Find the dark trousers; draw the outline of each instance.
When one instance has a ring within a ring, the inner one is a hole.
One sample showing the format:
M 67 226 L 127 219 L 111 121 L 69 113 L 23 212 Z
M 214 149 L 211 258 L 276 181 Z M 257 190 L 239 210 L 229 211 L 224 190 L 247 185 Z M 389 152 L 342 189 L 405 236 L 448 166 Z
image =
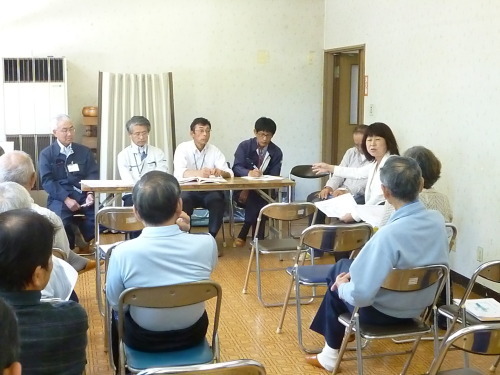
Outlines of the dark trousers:
M 78 214 L 82 214 L 85 216 L 67 216 L 62 219 L 65 231 L 67 235 L 69 243 L 71 249 L 75 249 L 75 234 L 72 226 L 73 224 L 77 225 L 85 241 L 88 242 L 95 238 L 95 219 L 94 208 L 92 205 L 91 207 L 75 212 Z
M 268 202 L 264 199 L 255 191 L 249 191 L 245 204 L 237 203 L 241 206 L 245 208 L 245 214 L 244 223 L 237 238 L 245 239 L 248 235 L 250 228 L 252 228 L 252 235 L 255 236 L 255 232 L 257 220 L 260 211 Z M 260 240 L 264 238 L 265 230 L 265 224 L 268 217 L 262 216 L 261 222 L 257 236 Z M 239 194 L 235 194 L 235 198 L 238 203 Z
M 329 287 L 321 304 L 310 326 L 311 330 L 323 335 L 328 346 L 334 349 L 340 349 L 341 344 L 344 336 L 345 328 L 338 320 L 338 316 L 347 312 L 352 313 L 354 309 L 353 306 L 340 299 L 336 289 L 333 293 L 329 288 L 335 281 L 337 276 L 343 272 L 348 272 L 353 260 L 343 259 L 331 267 L 327 280 Z M 367 307 L 363 307 L 359 309 L 359 315 L 360 323 L 366 324 L 385 325 L 400 324 L 408 321 L 410 319 L 402 319 L 393 317 L 385 314 L 377 310 L 371 306 Z
M 216 236 L 223 222 L 225 208 L 224 195 L 222 191 L 212 191 L 208 192 L 182 192 L 181 197 L 183 201 L 183 209 L 190 217 L 195 209 L 200 207 L 208 209 L 209 217 L 208 232 L 214 237 Z

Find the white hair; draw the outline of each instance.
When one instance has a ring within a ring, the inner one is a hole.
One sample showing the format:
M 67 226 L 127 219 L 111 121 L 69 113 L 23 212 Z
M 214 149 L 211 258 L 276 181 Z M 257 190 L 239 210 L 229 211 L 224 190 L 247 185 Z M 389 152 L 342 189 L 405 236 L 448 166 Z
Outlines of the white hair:
M 8 211 L 15 209 L 27 208 L 31 208 L 32 200 L 27 190 L 22 186 L 14 182 L 2 182 L 0 185 L 0 213 Z
M 66 121 L 70 121 L 71 123 L 71 119 L 68 115 L 64 114 L 59 114 L 51 119 L 50 126 L 51 124 L 51 130 L 53 131 L 57 130 L 58 127 L 60 123 Z
M 27 187 L 31 182 L 32 177 L 35 170 L 33 162 L 31 158 L 26 152 L 15 150 L 6 153 L 0 157 L 0 182 L 14 182 Z

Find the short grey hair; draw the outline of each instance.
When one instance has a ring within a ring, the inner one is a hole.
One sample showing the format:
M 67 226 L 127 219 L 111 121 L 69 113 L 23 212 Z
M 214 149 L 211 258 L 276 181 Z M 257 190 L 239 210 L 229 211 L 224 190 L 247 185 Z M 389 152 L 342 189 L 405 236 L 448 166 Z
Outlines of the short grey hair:
M 58 127 L 61 122 L 68 121 L 72 121 L 70 117 L 68 115 L 64 114 L 59 114 L 51 119 L 50 124 L 52 132 L 53 131 L 57 130 Z
M 0 182 L 14 182 L 24 186 L 29 185 L 35 169 L 32 159 L 26 152 L 15 150 L 6 153 L 0 157 Z
M 151 124 L 149 120 L 146 117 L 142 116 L 134 116 L 126 122 L 126 129 L 129 134 L 132 134 L 134 126 L 138 125 L 142 126 L 146 126 L 148 133 L 151 131 Z
M 405 202 L 414 202 L 418 197 L 420 190 L 422 173 L 418 164 L 415 160 L 411 158 L 393 155 L 386 162 L 380 171 L 380 177 L 382 185 L 389 189 L 391 193 L 395 198 Z
M 15 209 L 26 208 L 31 208 L 32 200 L 27 190 L 22 186 L 14 182 L 0 182 L 0 213 L 1 213 Z

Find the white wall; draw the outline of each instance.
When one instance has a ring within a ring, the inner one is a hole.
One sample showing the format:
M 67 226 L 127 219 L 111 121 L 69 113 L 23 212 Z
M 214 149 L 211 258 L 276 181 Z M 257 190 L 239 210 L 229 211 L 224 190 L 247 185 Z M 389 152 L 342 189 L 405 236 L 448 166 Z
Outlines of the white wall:
M 481 262 L 476 261 L 476 247 L 484 247 L 484 260 L 500 259 L 500 245 L 496 236 L 500 228 L 500 200 L 497 195 L 500 182 L 500 168 L 498 161 L 500 129 L 498 117 L 498 106 L 500 102 L 500 74 L 496 71 L 500 65 L 500 23 L 500 8 L 497 1 L 444 0 L 440 1 L 422 0 L 401 1 L 379 0 L 368 2 L 361 0 L 344 1 L 326 0 L 325 31 L 325 49 L 362 44 L 366 44 L 366 73 L 369 77 L 369 94 L 365 101 L 365 123 L 384 121 L 394 130 L 402 151 L 413 145 L 423 145 L 433 150 L 443 163 L 442 177 L 435 187 L 449 195 L 454 211 L 454 220 L 459 230 L 457 252 L 452 254 L 453 269 L 468 277 Z M 375 109 L 373 117 L 368 116 L 368 107 L 373 104 Z
M 323 58 L 322 47 L 324 0 L 184 0 L 152 0 L 148 1 L 122 0 L 97 1 L 30 0 L 23 2 L 14 2 L 9 5 L 9 11 L 0 13 L 0 57 L 66 56 L 68 60 L 69 114 L 78 122 L 81 117 L 81 106 L 97 104 L 97 85 L 98 71 L 146 73 L 173 71 L 177 142 L 189 139 L 188 127 L 193 118 L 203 116 L 211 121 L 214 129 L 212 139 L 232 163 L 234 150 L 239 142 L 251 136 L 254 122 L 260 116 L 272 117 L 279 128 L 274 140 L 283 150 L 285 155 L 283 173 L 287 174 L 292 165 L 315 162 L 320 156 Z M 312 188 L 299 185 L 298 195 L 303 197 Z

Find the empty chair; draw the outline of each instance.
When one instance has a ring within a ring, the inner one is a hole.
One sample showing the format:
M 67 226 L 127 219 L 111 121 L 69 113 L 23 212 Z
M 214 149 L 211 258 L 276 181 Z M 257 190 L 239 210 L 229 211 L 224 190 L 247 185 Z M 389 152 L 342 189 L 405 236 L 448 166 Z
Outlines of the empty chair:
M 301 233 L 299 248 L 295 257 L 295 266 L 286 268 L 286 272 L 291 276 L 290 283 L 285 296 L 281 317 L 277 329 L 277 333 L 281 333 L 282 327 L 288 304 L 292 288 L 295 282 L 295 302 L 300 301 L 305 298 L 310 298 L 323 297 L 322 293 L 319 297 L 315 293 L 315 286 L 327 286 L 326 280 L 328 273 L 332 266 L 331 264 L 313 265 L 304 265 L 304 256 L 300 257 L 300 251 L 305 247 L 331 253 L 340 252 L 349 252 L 361 249 L 370 238 L 373 232 L 372 226 L 365 223 L 355 224 L 314 225 L 307 228 Z M 309 349 L 304 346 L 302 338 L 301 304 L 296 302 L 297 316 L 297 334 L 299 345 L 303 351 L 310 353 L 320 351 L 313 349 Z M 301 296 L 300 292 L 301 286 L 306 286 L 313 287 L 313 293 L 309 296 Z
M 119 374 L 125 374 L 125 369 L 133 373 L 137 373 L 143 370 L 155 367 L 166 367 L 179 366 L 217 362 L 219 358 L 218 329 L 222 294 L 222 290 L 219 284 L 210 280 L 164 286 L 143 288 L 129 288 L 121 293 L 118 308 L 118 320 L 117 324 L 119 344 Z M 124 328 L 125 306 L 134 306 L 152 308 L 169 308 L 186 306 L 207 301 L 215 297 L 215 307 L 211 322 L 212 329 L 210 345 L 206 338 L 198 345 L 181 350 L 158 352 L 143 352 L 130 348 L 123 342 Z
M 317 209 L 315 205 L 311 203 L 272 203 L 265 206 L 260 210 L 259 214 L 254 238 L 250 246 L 252 246 L 242 293 L 247 294 L 248 283 L 254 257 L 255 257 L 255 268 L 257 283 L 257 294 L 260 301 L 264 306 L 279 306 L 283 302 L 275 303 L 271 303 L 264 301 L 262 294 L 262 289 L 261 272 L 268 271 L 278 271 L 285 267 L 261 269 L 260 256 L 266 254 L 281 255 L 287 253 L 295 253 L 299 245 L 299 241 L 291 236 L 291 231 L 290 226 L 291 222 L 306 218 L 312 216 L 314 221 Z M 257 235 L 264 215 L 275 222 L 272 226 L 271 222 L 269 226 L 270 239 L 259 240 Z M 284 233 L 283 226 L 286 226 L 287 233 Z
M 370 355 L 369 358 L 392 355 L 409 354 L 408 358 L 402 370 L 401 374 L 405 374 L 415 353 L 421 338 L 423 335 L 432 331 L 432 326 L 427 322 L 430 318 L 431 312 L 435 307 L 438 297 L 446 282 L 449 271 L 448 267 L 444 265 L 428 265 L 430 266 L 417 267 L 409 269 L 395 269 L 388 275 L 381 288 L 391 291 L 406 293 L 420 291 L 433 286 L 435 289 L 435 294 L 432 306 L 424 310 L 419 318 L 410 319 L 408 323 L 393 325 L 369 325 L 360 323 L 358 311 L 360 307 L 355 307 L 353 314 L 346 313 L 339 316 L 339 322 L 347 327 L 340 349 L 338 359 L 335 364 L 332 374 L 337 374 L 341 361 L 357 359 L 357 364 L 358 374 L 363 374 L 363 355 L 361 347 L 361 339 L 371 340 L 374 339 L 388 339 L 409 336 L 413 336 L 416 338 L 411 350 L 396 352 L 376 354 Z M 345 353 L 350 334 L 355 331 L 356 341 L 356 357 L 344 358 Z
M 196 375 L 255 375 L 267 375 L 264 366 L 260 363 L 256 361 L 247 359 L 241 359 L 239 360 L 210 364 L 163 368 L 156 368 L 145 370 L 140 372 L 139 375 L 162 375 L 173 374 Z
M 429 375 L 480 375 L 484 373 L 474 369 L 465 368 L 439 371 L 448 351 L 452 348 L 463 350 L 464 352 L 482 355 L 500 355 L 500 323 L 492 323 L 488 324 L 480 324 L 463 328 L 455 332 L 446 339 L 441 346 L 438 354 L 434 359 L 430 367 Z M 490 371 L 494 371 L 493 367 Z
M 312 165 L 295 165 L 290 171 L 289 175 L 289 179 L 294 180 L 294 177 L 297 177 L 307 179 L 313 179 L 320 178 L 330 175 L 326 173 L 317 174 L 312 171 Z M 289 201 L 291 202 L 295 201 L 295 187 L 292 185 L 289 189 Z

